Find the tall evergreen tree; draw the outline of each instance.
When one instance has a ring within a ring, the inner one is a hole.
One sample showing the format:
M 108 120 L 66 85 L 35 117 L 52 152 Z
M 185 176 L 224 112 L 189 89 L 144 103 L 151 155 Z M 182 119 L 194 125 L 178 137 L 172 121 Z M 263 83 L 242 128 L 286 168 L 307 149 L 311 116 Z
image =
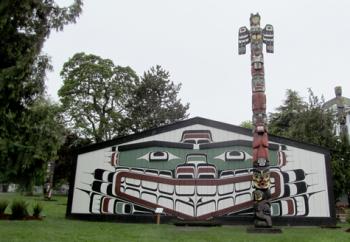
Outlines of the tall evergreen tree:
M 182 120 L 188 117 L 187 111 L 189 108 L 189 103 L 183 105 L 178 97 L 178 94 L 181 88 L 181 84 L 175 85 L 170 79 L 170 75 L 168 71 L 164 70 L 161 66 L 157 65 L 144 73 L 139 84 L 134 91 L 131 98 L 127 104 L 126 108 L 127 112 L 127 117 L 125 121 L 126 128 L 131 130 L 132 132 L 136 132 L 172 123 L 176 121 Z
M 331 150 L 332 163 L 333 183 L 333 188 L 336 199 L 339 199 L 341 195 L 350 193 L 350 145 L 347 136 L 340 136 L 335 143 L 334 147 Z
M 335 117 L 332 112 L 323 108 L 324 104 L 323 98 L 316 97 L 310 88 L 308 102 L 305 102 L 295 91 L 287 90 L 286 99 L 282 105 L 276 109 L 278 111 L 269 115 L 269 129 L 271 134 L 278 135 L 304 142 L 322 146 L 328 148 L 331 154 L 331 161 L 334 186 L 334 193 L 337 200 L 343 193 L 350 191 L 350 161 L 350 147 L 347 137 L 339 137 L 335 135 Z
M 290 128 L 294 125 L 297 116 L 302 112 L 306 110 L 307 105 L 302 99 L 297 92 L 289 89 L 287 89 L 286 94 L 286 98 L 281 106 L 277 107 L 275 113 L 269 113 L 269 132 L 273 134 L 287 137 L 291 136 L 290 132 Z
M 26 191 L 30 191 L 35 184 L 39 185 L 43 184 L 46 170 L 47 162 L 57 158 L 57 151 L 63 142 L 64 128 L 60 119 L 60 107 L 48 100 L 43 98 L 39 98 L 34 101 L 21 117 L 20 124 L 17 126 L 16 135 L 13 140 L 15 143 L 11 145 L 7 145 L 3 143 L 0 144 L 0 153 L 8 156 L 1 156 L 1 167 L 0 180 L 14 182 L 21 185 Z
M 32 153 L 34 147 L 38 152 L 37 146 L 41 141 L 32 137 L 37 137 L 33 126 L 41 126 L 45 127 L 47 124 L 45 117 L 38 114 L 38 102 L 41 102 L 45 87 L 44 83 L 46 71 L 50 68 L 49 57 L 44 55 L 40 55 L 43 44 L 50 34 L 51 30 L 62 30 L 64 26 L 69 23 L 74 23 L 81 11 L 82 0 L 75 0 L 71 6 L 61 8 L 52 0 L 5 0 L 0 2 L 0 104 L 0 182 L 9 181 L 13 181 L 15 177 L 24 176 L 28 178 L 33 175 L 34 170 L 39 172 L 41 166 L 32 165 L 37 162 L 37 152 Z M 40 159 L 44 157 L 39 155 Z
M 74 23 L 81 11 L 82 4 L 81 0 L 75 0 L 73 4 L 69 7 L 60 8 L 53 0 L 6 0 L 0 2 L 0 80 L 0 101 L 3 109 L 15 111 L 23 108 L 44 91 L 44 75 L 48 65 L 48 57 L 40 55 L 43 44 L 49 35 L 52 29 L 58 30 L 62 30 L 64 26 L 69 23 Z
M 309 99 L 306 103 L 295 91 L 287 90 L 286 97 L 284 104 L 277 108 L 275 113 L 270 113 L 269 118 L 269 129 L 270 133 L 298 140 L 304 142 L 310 143 L 330 148 L 333 146 L 335 140 L 334 125 L 334 117 L 331 112 L 322 108 L 324 101 L 315 96 L 311 89 L 309 89 Z

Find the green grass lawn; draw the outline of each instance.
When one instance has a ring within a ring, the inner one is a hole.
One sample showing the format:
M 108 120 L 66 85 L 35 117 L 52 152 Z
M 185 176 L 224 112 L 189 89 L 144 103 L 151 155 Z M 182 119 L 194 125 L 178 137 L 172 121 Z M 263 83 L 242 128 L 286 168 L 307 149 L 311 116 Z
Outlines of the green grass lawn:
M 92 222 L 72 220 L 65 219 L 65 212 L 67 200 L 66 197 L 54 197 L 55 201 L 43 201 L 41 197 L 22 197 L 17 194 L 6 194 L 0 193 L 0 199 L 5 199 L 11 202 L 14 198 L 19 199 L 25 199 L 29 204 L 29 211 L 32 212 L 32 205 L 38 202 L 42 203 L 44 208 L 43 212 L 46 217 L 41 221 L 10 221 L 0 220 L 0 241 L 67 241 L 139 241 L 147 241 L 151 242 L 158 241 L 233 241 L 237 242 L 241 241 L 258 242 L 262 241 L 305 242 L 315 241 L 320 242 L 326 241 L 343 242 L 350 242 L 350 234 L 344 231 L 350 227 L 349 224 L 342 224 L 342 229 L 323 229 L 316 227 L 282 227 L 283 234 L 247 234 L 245 226 L 200 227 L 177 227 L 173 225 L 139 224 L 133 224 L 105 222 Z M 9 207 L 5 212 L 10 213 Z

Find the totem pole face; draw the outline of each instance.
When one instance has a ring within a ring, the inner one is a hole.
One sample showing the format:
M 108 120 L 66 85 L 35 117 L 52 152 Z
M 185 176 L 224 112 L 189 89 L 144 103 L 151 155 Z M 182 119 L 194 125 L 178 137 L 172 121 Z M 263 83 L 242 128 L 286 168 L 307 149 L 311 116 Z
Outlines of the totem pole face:
M 250 21 L 250 23 L 251 27 L 256 26 L 260 26 L 260 16 L 257 12 L 257 14 L 251 14 Z
M 259 202 L 260 201 L 269 199 L 271 197 L 271 193 L 270 190 L 266 189 L 267 190 L 257 190 L 253 191 L 253 198 L 255 202 Z
M 341 86 L 337 86 L 336 88 L 335 86 L 335 93 L 336 97 L 341 97 L 342 95 L 342 87 Z
M 269 169 L 260 170 L 256 169 L 254 169 L 253 174 L 253 185 L 255 188 L 262 189 L 268 189 L 270 186 L 270 173 Z
M 265 90 L 265 84 L 264 77 L 259 75 L 255 75 L 254 77 L 253 75 L 252 82 L 253 92 L 264 92 Z M 252 68 L 254 68 L 253 66 Z

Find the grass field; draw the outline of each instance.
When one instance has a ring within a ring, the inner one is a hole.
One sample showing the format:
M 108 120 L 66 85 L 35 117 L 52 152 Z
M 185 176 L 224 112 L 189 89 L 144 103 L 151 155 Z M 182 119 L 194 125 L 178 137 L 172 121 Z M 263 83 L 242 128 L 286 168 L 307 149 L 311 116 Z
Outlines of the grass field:
M 0 241 L 4 241 L 8 242 L 13 241 L 82 241 L 147 241 L 151 242 L 160 241 L 235 241 L 258 242 L 262 241 L 305 242 L 315 241 L 320 242 L 326 241 L 343 242 L 350 242 L 350 234 L 344 231 L 350 227 L 349 224 L 342 224 L 340 229 L 323 229 L 316 227 L 282 227 L 283 234 L 247 234 L 245 226 L 200 227 L 177 227 L 173 225 L 139 224 L 114 223 L 110 222 L 92 222 L 72 220 L 65 219 L 65 212 L 67 200 L 66 197 L 54 197 L 55 201 L 43 201 L 41 197 L 22 197 L 17 194 L 8 194 L 0 193 L 0 199 L 4 199 L 11 201 L 14 199 L 24 199 L 29 202 L 30 213 L 32 204 L 39 202 L 43 204 L 44 208 L 43 212 L 46 217 L 41 221 L 10 221 L 0 220 Z M 9 207 L 5 212 L 10 213 Z

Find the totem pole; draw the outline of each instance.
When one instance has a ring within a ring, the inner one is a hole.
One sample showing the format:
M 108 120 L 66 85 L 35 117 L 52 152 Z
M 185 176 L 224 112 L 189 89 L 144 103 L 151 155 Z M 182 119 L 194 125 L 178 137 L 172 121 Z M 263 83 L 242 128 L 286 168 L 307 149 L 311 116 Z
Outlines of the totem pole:
M 348 132 L 346 124 L 346 115 L 344 101 L 342 95 L 342 88 L 339 86 L 335 87 L 336 102 L 337 106 L 337 122 L 338 120 L 340 130 L 339 131 L 339 136 L 344 136 L 348 135 Z
M 43 188 L 44 198 L 48 200 L 51 200 L 52 196 L 53 184 L 53 179 L 54 173 L 55 161 L 49 161 L 48 164 L 46 172 L 46 174 L 44 186 Z
M 266 25 L 263 30 L 260 26 L 260 16 L 258 13 L 250 15 L 250 30 L 244 26 L 239 29 L 239 54 L 246 54 L 246 45 L 250 43 L 251 49 L 251 63 L 252 85 L 252 106 L 253 116 L 252 120 L 253 124 L 253 142 L 252 146 L 253 150 L 253 185 L 255 189 L 253 192 L 254 206 L 254 225 L 259 228 L 272 226 L 271 216 L 270 199 L 271 195 L 270 190 L 270 176 L 268 155 L 268 138 L 267 127 L 266 102 L 264 72 L 263 43 L 265 43 L 267 53 L 273 53 L 273 29 L 272 25 Z

